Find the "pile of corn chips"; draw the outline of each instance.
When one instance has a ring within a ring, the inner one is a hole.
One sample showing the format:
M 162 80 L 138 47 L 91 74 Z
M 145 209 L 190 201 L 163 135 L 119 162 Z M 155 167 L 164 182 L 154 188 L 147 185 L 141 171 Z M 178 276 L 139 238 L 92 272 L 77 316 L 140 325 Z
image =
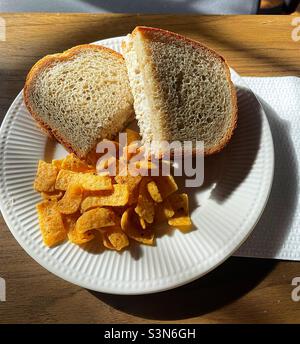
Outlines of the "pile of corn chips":
M 155 226 L 164 222 L 170 226 L 185 230 L 192 226 L 189 214 L 187 194 L 181 194 L 175 193 L 178 188 L 174 179 L 171 175 L 163 176 L 124 175 L 120 173 L 112 176 L 107 173 L 99 173 L 99 168 L 79 159 L 74 154 L 70 154 L 61 160 L 54 160 L 50 163 L 39 161 L 37 173 L 34 184 L 35 190 L 41 193 L 43 201 L 37 204 L 38 217 L 44 243 L 50 247 L 67 240 L 79 245 L 101 238 L 102 243 L 106 248 L 119 251 L 129 245 L 129 238 L 143 244 L 154 245 Z M 126 128 L 128 146 L 140 138 L 138 133 Z M 149 168 L 149 161 L 139 161 L 139 167 Z M 113 159 L 109 159 L 100 163 L 107 168 Z M 116 146 L 118 142 L 111 141 Z

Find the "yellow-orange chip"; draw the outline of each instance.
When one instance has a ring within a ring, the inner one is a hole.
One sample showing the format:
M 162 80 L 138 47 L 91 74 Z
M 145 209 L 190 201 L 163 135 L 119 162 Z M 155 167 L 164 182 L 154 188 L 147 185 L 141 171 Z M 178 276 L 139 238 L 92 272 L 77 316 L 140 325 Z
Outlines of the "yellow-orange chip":
M 73 214 L 67 215 L 62 215 L 62 217 L 66 231 L 68 232 L 74 228 L 77 220 L 81 214 L 78 212 Z
M 130 190 L 134 189 L 140 182 L 142 178 L 142 176 L 132 176 L 128 174 L 129 175 L 121 176 L 123 175 L 118 175 L 115 177 L 115 181 L 119 184 L 127 184 L 129 189 Z
M 58 201 L 63 196 L 63 192 L 58 190 L 56 190 L 52 192 L 41 192 L 41 195 L 44 200 L 49 200 L 49 201 L 51 200 L 56 201 L 54 200 Z
M 111 227 L 107 227 L 104 233 L 103 234 L 103 243 L 107 248 L 114 249 L 118 251 L 119 251 L 128 246 L 129 244 L 128 238 L 126 234 L 122 230 L 120 226 L 113 226 Z
M 170 196 L 169 197 L 170 202 L 175 212 L 174 216 L 168 220 L 168 224 L 171 226 L 176 227 L 183 230 L 186 230 L 190 228 L 192 224 L 189 214 L 188 195 L 184 193 L 180 194 L 174 194 Z
M 107 190 L 111 190 L 112 188 L 112 183 L 110 177 L 106 175 L 101 176 L 97 175 L 93 175 L 85 174 L 79 178 L 79 180 L 83 188 L 84 189 L 90 191 Z
M 180 194 L 176 194 L 170 195 L 168 199 L 170 202 L 172 207 L 175 212 L 179 212 L 179 210 L 182 214 L 187 215 L 189 214 L 188 195 L 186 193 L 182 193 Z
M 61 242 L 66 239 L 67 233 L 60 213 L 57 208 L 57 202 L 53 201 L 44 201 L 37 204 L 36 208 L 37 208 L 39 223 L 43 238 L 45 244 L 50 247 L 55 245 Z
M 68 237 L 69 241 L 77 245 L 81 245 L 86 243 L 89 242 L 94 239 L 95 236 L 94 235 L 91 231 L 83 232 L 85 233 L 79 233 L 77 230 L 76 232 L 75 228 L 69 232 L 68 233 Z
M 167 197 L 179 189 L 173 177 L 171 175 L 169 176 L 163 176 L 153 177 L 153 179 L 156 183 L 163 199 L 167 198 Z
M 108 237 L 106 232 L 102 232 L 101 235 L 102 233 L 102 241 L 104 246 L 109 249 L 113 250 L 115 249 L 111 242 L 110 241 Z
M 69 215 L 64 215 L 63 218 L 64 223 L 66 228 L 68 232 L 68 238 L 73 244 L 80 245 L 84 244 L 94 239 L 95 235 L 92 231 L 88 231 L 83 233 L 79 233 L 75 228 L 77 219 L 80 217 L 80 213 L 78 211 L 77 213 Z
M 97 195 L 89 196 L 86 197 L 82 202 L 81 207 L 81 211 L 84 212 L 92 208 L 100 207 L 105 206 L 124 206 L 128 203 L 129 197 L 129 192 L 128 187 L 126 184 L 120 185 L 122 184 L 114 184 L 113 186 L 113 190 L 111 191 L 98 193 Z
M 140 182 L 142 178 L 142 176 L 133 176 L 129 175 L 123 176 L 118 175 L 114 178 L 117 183 L 122 185 L 125 184 L 127 185 L 129 193 L 129 196 L 128 205 L 131 205 L 137 202 L 139 189 L 138 188 Z
M 168 223 L 170 226 L 177 227 L 180 229 L 182 228 L 180 227 L 187 227 L 181 229 L 188 229 L 192 224 L 191 220 L 189 216 L 177 216 L 179 217 L 175 217 L 168 220 Z
M 62 199 L 58 201 L 58 209 L 61 213 L 66 214 L 72 214 L 76 212 L 79 208 L 82 200 L 83 194 L 83 192 L 81 186 L 77 184 L 69 184 L 69 185 Z
M 39 192 L 51 192 L 55 190 L 55 183 L 58 172 L 58 169 L 50 163 L 47 163 L 41 160 L 40 160 L 38 164 L 38 167 L 36 177 L 34 183 L 34 189 Z
M 95 229 L 99 229 L 105 227 L 112 226 L 116 224 L 116 217 L 113 211 L 109 209 L 103 208 L 96 208 L 88 211 L 82 214 L 78 219 L 76 223 L 75 229 L 80 233 L 83 233 L 90 230 Z
M 62 167 L 62 163 L 64 159 L 57 160 L 59 159 L 55 159 L 53 160 L 52 161 L 52 165 L 55 166 L 59 171 Z
M 59 190 L 66 190 L 69 184 L 72 183 L 80 184 L 84 190 L 92 191 L 103 190 L 112 190 L 112 184 L 110 176 L 101 176 L 95 175 L 91 173 L 78 173 L 67 170 L 60 170 L 56 179 L 55 188 Z
M 163 201 L 163 202 L 156 205 L 155 210 L 155 223 L 157 223 L 166 222 L 169 218 L 173 217 L 175 213 L 168 199 L 168 198 Z
M 58 174 L 56 179 L 55 188 L 59 190 L 67 190 L 67 188 L 70 183 L 74 183 L 78 182 L 79 177 L 79 173 L 77 173 L 67 170 L 60 170 Z
M 148 223 L 152 223 L 154 219 L 155 210 L 154 205 L 155 204 L 153 200 L 149 194 L 147 188 L 147 183 L 152 180 L 146 176 L 145 178 L 143 178 L 139 186 L 139 193 L 138 200 L 137 204 L 135 208 L 135 212 Z
M 142 229 L 146 229 L 146 223 L 144 219 L 143 218 L 139 218 L 140 224 L 142 228 Z
M 156 183 L 154 182 L 156 181 L 150 181 L 147 185 L 147 189 L 150 195 L 155 202 L 159 203 L 163 201 L 162 197 L 160 193 Z
M 94 239 L 94 235 L 91 231 L 87 231 L 83 233 L 79 233 L 75 228 L 77 219 L 78 218 L 77 214 L 71 214 L 73 215 L 68 215 L 64 216 L 64 222 L 65 226 L 68 231 L 68 237 L 69 241 L 75 244 L 79 245 L 84 244 Z
M 152 245 L 154 241 L 154 232 L 150 229 L 142 229 L 139 222 L 138 218 L 133 209 L 134 208 L 128 208 L 123 214 L 121 220 L 121 227 L 124 232 L 128 235 L 128 237 L 138 242 L 149 245 Z
M 155 211 L 154 207 L 154 203 L 152 199 L 151 198 L 151 201 L 149 197 L 142 194 L 141 193 L 138 197 L 138 201 L 136 206 L 134 210 L 135 210 L 136 213 L 148 223 L 150 224 L 153 223 Z
M 130 145 L 132 142 L 136 141 L 140 141 L 141 139 L 141 137 L 138 132 L 135 131 L 131 129 L 127 128 L 125 131 L 127 135 L 127 145 Z
M 84 161 L 80 160 L 74 153 L 72 153 L 68 155 L 62 160 L 61 167 L 62 169 L 69 170 L 75 172 L 94 172 L 95 170 L 95 168 L 89 165 Z

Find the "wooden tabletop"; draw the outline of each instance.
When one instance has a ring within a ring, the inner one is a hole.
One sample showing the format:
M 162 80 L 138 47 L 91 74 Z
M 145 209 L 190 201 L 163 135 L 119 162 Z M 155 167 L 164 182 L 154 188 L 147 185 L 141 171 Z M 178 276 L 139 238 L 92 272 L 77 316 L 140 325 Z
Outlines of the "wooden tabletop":
M 12 236 L 1 216 L 0 219 L 0 277 L 5 278 L 7 285 L 7 302 L 0 302 L 0 323 L 136 323 L 159 322 L 200 323 L 300 323 L 300 302 L 292 302 L 291 295 L 293 278 L 300 275 L 300 263 L 272 260 L 241 258 L 231 258 L 218 268 L 204 277 L 190 284 L 168 292 L 142 296 L 116 296 L 93 292 L 73 285 L 53 275 L 40 266 L 24 252 Z M 25 76 L 32 64 L 46 54 L 62 51 L 75 45 L 127 34 L 137 25 L 146 25 L 168 29 L 198 40 L 218 50 L 241 75 L 253 76 L 300 75 L 300 42 L 294 42 L 291 38 L 292 25 L 290 16 L 186 16 L 83 14 L 2 14 L 6 24 L 6 41 L 0 42 L 0 115 L 1 121 L 10 104 L 23 86 Z

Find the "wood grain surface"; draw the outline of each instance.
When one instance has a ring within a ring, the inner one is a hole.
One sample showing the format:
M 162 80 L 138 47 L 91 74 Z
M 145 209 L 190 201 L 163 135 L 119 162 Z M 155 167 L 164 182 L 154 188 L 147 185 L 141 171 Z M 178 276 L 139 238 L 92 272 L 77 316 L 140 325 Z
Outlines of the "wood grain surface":
M 1 216 L 0 221 L 0 277 L 5 278 L 7 285 L 7 302 L 0 302 L 0 323 L 136 323 L 159 322 L 205 323 L 300 323 L 300 302 L 292 302 L 291 295 L 293 278 L 300 275 L 300 263 L 261 259 L 231 258 L 208 275 L 190 284 L 174 290 L 146 296 L 116 296 L 92 292 L 68 283 L 46 271 L 25 253 L 12 236 Z M 137 25 L 147 25 L 171 30 L 201 41 L 217 50 L 226 57 L 230 65 L 242 75 L 261 76 L 300 75 L 300 43 L 291 40 L 291 16 L 187 16 L 84 14 L 1 14 L 6 23 L 6 41 L 0 41 L 0 115 L 1 121 L 10 104 L 23 86 L 25 76 L 32 64 L 46 54 L 59 52 L 75 45 L 127 34 Z

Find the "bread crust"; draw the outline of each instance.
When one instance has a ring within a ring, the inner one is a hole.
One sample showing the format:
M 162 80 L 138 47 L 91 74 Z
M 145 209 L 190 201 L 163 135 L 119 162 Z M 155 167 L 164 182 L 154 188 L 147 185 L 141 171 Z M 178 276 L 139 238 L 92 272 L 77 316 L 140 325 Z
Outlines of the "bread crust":
M 115 51 L 111 49 L 101 46 L 93 44 L 83 44 L 71 48 L 61 53 L 47 55 L 38 61 L 34 65 L 29 72 L 26 78 L 25 85 L 23 91 L 23 96 L 25 104 L 28 110 L 32 116 L 36 121 L 38 125 L 44 133 L 46 133 L 49 137 L 54 138 L 66 148 L 68 152 L 76 154 L 79 158 L 84 159 L 85 155 L 81 154 L 80 152 L 75 150 L 70 142 L 63 137 L 55 130 L 45 123 L 34 110 L 30 103 L 30 94 L 36 78 L 39 74 L 41 72 L 55 62 L 66 61 L 72 60 L 75 56 L 85 50 L 90 49 L 95 49 L 101 51 L 105 50 L 113 55 L 123 61 L 124 59 L 122 55 Z
M 229 65 L 223 56 L 219 55 L 216 51 L 199 42 L 173 32 L 157 28 L 148 27 L 144 26 L 137 26 L 132 33 L 132 37 L 135 37 L 139 32 L 142 36 L 146 37 L 152 33 L 156 33 L 158 32 L 166 37 L 170 37 L 175 38 L 184 42 L 190 45 L 196 49 L 206 50 L 208 54 L 212 55 L 220 60 L 224 67 L 226 75 L 226 78 L 231 90 L 231 102 L 233 107 L 231 117 L 231 122 L 226 133 L 225 134 L 218 144 L 214 146 L 207 149 L 204 146 L 204 155 L 206 156 L 214 154 L 219 152 L 227 145 L 230 140 L 237 125 L 238 115 L 238 111 L 236 90 L 231 80 Z M 192 154 L 195 155 L 203 152 L 198 152 L 196 148 L 194 148 Z

